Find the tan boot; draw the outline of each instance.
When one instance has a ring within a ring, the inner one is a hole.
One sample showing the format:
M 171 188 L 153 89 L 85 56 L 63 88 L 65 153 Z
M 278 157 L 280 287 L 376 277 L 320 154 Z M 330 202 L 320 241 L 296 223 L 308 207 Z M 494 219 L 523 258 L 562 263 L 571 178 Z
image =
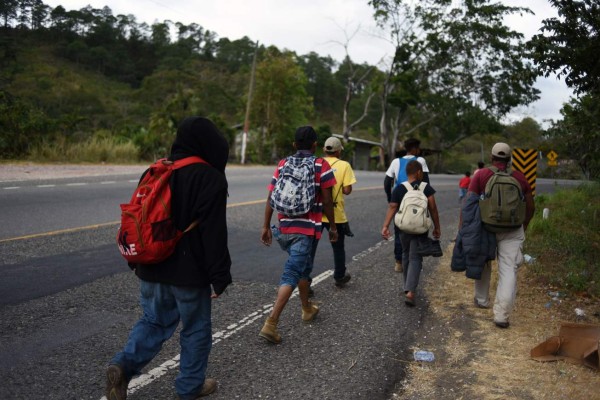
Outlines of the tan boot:
M 278 320 L 268 317 L 263 326 L 259 334 L 259 336 L 274 344 L 279 344 L 281 341 L 281 337 L 277 329 Z
M 395 268 L 394 268 L 396 272 L 403 272 L 403 268 L 401 262 L 399 261 L 395 261 Z
M 302 319 L 304 322 L 308 322 L 312 321 L 319 311 L 319 307 L 311 302 L 309 300 L 309 303 L 307 307 L 302 306 Z

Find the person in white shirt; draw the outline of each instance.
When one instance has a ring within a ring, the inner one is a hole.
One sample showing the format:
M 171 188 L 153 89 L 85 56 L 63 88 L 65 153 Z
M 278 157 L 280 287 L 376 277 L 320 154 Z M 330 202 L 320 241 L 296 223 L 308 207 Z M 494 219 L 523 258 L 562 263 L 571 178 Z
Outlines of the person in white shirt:
M 384 189 L 389 203 L 391 199 L 392 190 L 398 185 L 407 180 L 406 171 L 406 166 L 411 160 L 416 160 L 422 165 L 423 173 L 423 182 L 430 183 L 429 178 L 429 171 L 426 160 L 421 155 L 420 140 L 413 138 L 409 138 L 404 143 L 404 147 L 406 151 L 406 155 L 394 159 L 391 163 L 386 173 L 384 181 Z M 394 237 L 395 272 L 403 272 L 402 263 L 402 246 L 400 240 L 400 232 L 398 228 L 394 226 Z

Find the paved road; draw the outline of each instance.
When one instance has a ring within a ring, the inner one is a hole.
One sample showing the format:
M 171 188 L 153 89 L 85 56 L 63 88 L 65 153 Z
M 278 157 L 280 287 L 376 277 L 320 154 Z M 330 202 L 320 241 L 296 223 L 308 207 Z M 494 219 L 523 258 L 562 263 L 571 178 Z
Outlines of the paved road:
M 368 187 L 381 184 L 382 174 L 359 172 L 357 190 L 348 198 L 347 205 L 356 237 L 347 240 L 349 264 L 353 279 L 343 291 L 334 287 L 331 278 L 331 248 L 326 242 L 321 243 L 315 267 L 315 289 L 323 307 L 318 320 L 311 324 L 301 324 L 298 300 L 291 301 L 282 318 L 281 331 L 285 342 L 279 346 L 271 346 L 259 340 L 257 333 L 274 297 L 280 270 L 285 254 L 275 247 L 267 248 L 259 244 L 258 237 L 264 204 L 251 202 L 265 197 L 265 184 L 272 169 L 240 170 L 238 176 L 232 169 L 230 204 L 247 203 L 229 208 L 228 217 L 235 284 L 214 305 L 213 344 L 209 372 L 221 385 L 214 399 L 261 398 L 385 399 L 389 397 L 404 376 L 403 367 L 412 354 L 411 344 L 426 313 L 426 299 L 419 298 L 419 307 L 406 309 L 398 295 L 401 289 L 400 275 L 393 272 L 392 243 L 380 241 L 379 230 L 386 207 L 382 190 Z M 103 372 L 107 361 L 122 345 L 131 326 L 139 316 L 137 279 L 126 268 L 116 252 L 113 241 L 115 225 L 0 242 L 2 278 L 0 285 L 0 399 L 98 399 L 102 398 Z M 78 206 L 87 207 L 86 199 L 102 194 L 112 199 L 107 178 L 99 178 L 84 185 L 66 185 L 79 182 L 58 180 L 50 183 L 58 186 L 46 187 L 23 183 L 21 192 L 30 203 L 17 196 L 7 200 L 6 192 L 13 196 L 19 189 L 0 190 L 0 207 L 12 203 L 10 214 L 3 210 L 1 231 L 3 239 L 113 221 L 112 213 L 93 206 L 95 220 L 87 221 Z M 178 348 L 176 338 L 166 343 L 162 352 L 148 368 L 148 373 L 132 383 L 130 399 L 175 399 L 172 383 L 176 373 Z M 431 179 L 438 192 L 445 246 L 454 236 L 457 216 L 456 177 L 435 176 Z M 11 215 L 18 215 L 29 229 L 10 237 Z M 63 187 L 61 200 L 54 202 L 39 191 Z M 425 273 L 434 271 L 438 259 L 427 259 Z M 16 202 L 31 206 L 31 212 L 18 214 Z M 130 193 L 132 183 L 123 183 L 116 193 Z M 60 217 L 46 219 L 47 209 L 53 209 Z M 100 182 L 99 189 L 92 188 L 94 182 Z

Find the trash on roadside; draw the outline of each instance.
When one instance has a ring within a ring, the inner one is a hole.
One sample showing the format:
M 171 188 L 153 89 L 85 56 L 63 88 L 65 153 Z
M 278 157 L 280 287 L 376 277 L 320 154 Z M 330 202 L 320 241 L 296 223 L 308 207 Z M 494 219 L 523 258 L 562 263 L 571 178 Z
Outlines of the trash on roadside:
M 420 350 L 414 352 L 414 360 L 417 361 L 421 361 L 430 362 L 434 361 L 435 358 L 433 353 L 428 351 Z
M 600 332 L 600 325 L 592 324 L 562 323 L 558 335 L 549 338 L 532 349 L 530 353 L 531 358 L 537 361 L 545 362 L 550 361 L 564 360 L 574 364 L 583 365 L 596 370 L 600 370 L 600 354 L 599 350 Z
M 531 256 L 527 254 L 526 254 L 523 256 L 526 263 L 530 264 L 534 262 L 535 262 L 536 258 Z
M 551 309 L 552 303 L 553 302 L 548 302 L 545 304 L 545 308 L 549 309 L 550 307 Z
M 579 317 L 585 317 L 585 312 L 584 310 L 579 308 L 575 308 L 575 312 L 578 318 Z
M 551 291 L 547 293 L 552 299 L 554 301 L 558 301 L 560 302 L 562 298 L 566 296 L 564 293 L 557 291 Z

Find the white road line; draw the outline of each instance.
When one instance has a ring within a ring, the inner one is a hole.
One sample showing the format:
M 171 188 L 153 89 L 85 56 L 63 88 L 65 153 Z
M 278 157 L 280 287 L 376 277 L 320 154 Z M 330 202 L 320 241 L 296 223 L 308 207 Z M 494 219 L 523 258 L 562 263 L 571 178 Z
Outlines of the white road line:
M 6 187 L 2 189 L 9 190 L 19 189 L 21 187 L 16 186 L 14 187 Z
M 179 354 L 171 359 L 166 361 L 159 366 L 131 380 L 128 387 L 128 396 L 150 384 L 155 380 L 166 374 L 170 370 L 178 368 L 180 356 Z M 257 320 L 270 313 L 272 309 L 272 304 L 268 304 L 253 312 L 240 320 L 236 323 L 230 325 L 225 329 L 217 332 L 212 335 L 213 346 L 214 345 L 232 336 L 242 329 L 250 325 Z M 313 278 L 311 285 L 315 285 L 333 275 L 333 270 L 328 270 Z M 298 293 L 297 289 L 293 292 L 291 297 L 296 297 Z M 107 400 L 104 395 L 100 400 Z
M 87 183 L 83 182 L 79 182 L 77 183 L 67 183 L 66 186 L 80 186 L 87 185 Z
M 104 182 L 100 182 L 100 184 L 113 184 L 117 182 L 115 181 L 102 181 Z
M 43 188 L 54 187 L 57 185 L 51 184 L 47 184 L 45 185 L 37 185 L 38 188 Z

